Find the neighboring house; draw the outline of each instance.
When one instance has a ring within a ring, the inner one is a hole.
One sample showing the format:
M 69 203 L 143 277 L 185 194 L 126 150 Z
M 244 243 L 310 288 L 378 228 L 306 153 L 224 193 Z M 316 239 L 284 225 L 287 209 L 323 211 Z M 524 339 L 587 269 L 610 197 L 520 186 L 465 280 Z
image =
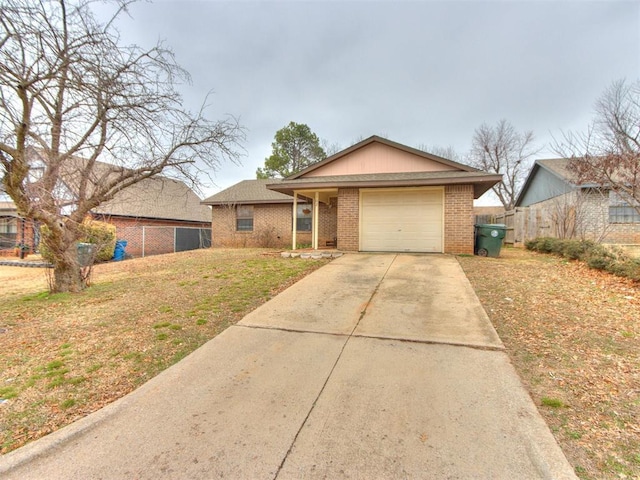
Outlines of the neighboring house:
M 201 199 L 183 182 L 159 176 L 155 176 L 137 183 L 119 193 L 114 199 L 99 206 L 90 213 L 94 219 L 107 222 L 116 226 L 117 239 L 127 241 L 126 252 L 134 256 L 145 256 L 201 248 L 208 248 L 211 244 L 211 212 L 209 208 L 201 204 Z
M 474 239 L 473 201 L 501 180 L 501 176 L 492 174 L 378 137 L 373 136 L 282 180 L 249 180 L 241 182 L 202 201 L 213 208 L 212 226 L 213 246 L 297 246 L 306 244 L 316 249 L 334 246 L 345 251 L 433 252 L 458 253 L 473 253 Z
M 90 212 L 92 218 L 110 223 L 116 226 L 116 235 L 118 239 L 127 241 L 126 252 L 134 256 L 145 256 L 206 247 L 210 246 L 211 213 L 209 208 L 201 204 L 201 199 L 183 182 L 160 176 L 156 176 L 133 185 L 117 194 L 114 199 L 99 206 Z M 0 202 L 0 233 L 1 249 L 13 248 L 16 242 L 21 242 L 25 231 L 27 236 L 24 241 L 33 248 L 37 246 L 38 238 L 38 228 L 27 220 L 20 219 L 12 202 Z M 74 183 L 72 179 L 57 189 L 68 197 L 74 195 Z M 10 238 L 14 238 L 13 245 L 9 246 Z M 97 166 L 99 172 L 100 162 Z
M 624 245 L 640 245 L 640 214 L 614 192 L 604 186 L 592 184 L 579 184 L 568 169 L 570 159 L 542 159 L 535 162 L 516 200 L 515 210 L 506 214 L 506 222 L 513 233 L 510 242 L 519 243 L 536 237 L 547 236 L 562 238 L 584 238 L 606 243 Z
M 30 251 L 34 250 L 37 243 L 37 229 L 31 221 L 21 218 L 17 213 L 13 202 L 6 200 L 0 200 L 0 256 L 13 256 L 16 245 L 21 244 L 28 246 Z

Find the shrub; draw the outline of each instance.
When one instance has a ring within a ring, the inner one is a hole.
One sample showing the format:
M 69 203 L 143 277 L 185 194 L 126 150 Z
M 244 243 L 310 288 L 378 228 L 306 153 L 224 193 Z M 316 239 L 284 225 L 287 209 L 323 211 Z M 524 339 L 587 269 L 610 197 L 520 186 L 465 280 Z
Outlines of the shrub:
M 543 253 L 558 253 L 561 249 L 560 245 L 562 241 L 558 239 L 550 237 L 539 237 L 525 244 L 527 248 L 536 251 Z
M 640 259 L 628 259 L 626 260 L 617 262 L 610 266 L 610 272 L 616 275 L 628 278 L 635 281 L 640 281 Z
M 82 236 L 79 241 L 85 243 L 95 244 L 98 250 L 96 254 L 96 260 L 101 261 L 108 261 L 113 257 L 116 241 L 116 227 L 108 223 L 88 219 L 80 225 L 80 229 Z M 53 255 L 47 246 L 45 242 L 40 242 L 39 249 L 43 258 L 49 262 L 53 262 Z M 49 233 L 49 229 L 44 224 L 41 228 L 41 233 L 43 240 Z
M 566 240 L 562 242 L 561 255 L 567 258 L 574 260 L 582 260 L 586 255 L 589 250 L 593 247 L 593 243 L 588 241 L 572 240 Z
M 552 253 L 569 259 L 585 261 L 590 268 L 606 271 L 618 276 L 624 277 L 640 282 L 640 259 L 631 258 L 620 248 L 604 246 L 588 240 L 562 239 L 547 237 L 539 237 L 524 243 L 527 249 L 544 253 Z
M 98 250 L 95 258 L 100 261 L 108 261 L 113 258 L 116 241 L 116 229 L 115 225 L 103 222 L 92 220 L 87 220 L 81 225 L 81 229 L 83 232 L 83 236 L 80 241 L 97 245 Z
M 609 257 L 598 255 L 590 255 L 587 259 L 587 264 L 590 268 L 600 270 L 606 270 L 610 269 L 611 261 Z

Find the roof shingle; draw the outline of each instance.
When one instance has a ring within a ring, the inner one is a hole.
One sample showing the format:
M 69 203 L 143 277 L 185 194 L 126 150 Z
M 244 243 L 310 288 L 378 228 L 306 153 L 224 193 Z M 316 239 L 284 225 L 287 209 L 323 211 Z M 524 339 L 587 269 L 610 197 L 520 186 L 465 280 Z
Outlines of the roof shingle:
M 291 196 L 267 189 L 265 185 L 272 184 L 276 184 L 280 181 L 276 179 L 258 179 L 254 180 L 244 180 L 203 200 L 202 204 L 207 205 L 236 204 L 267 203 L 292 203 L 293 199 Z

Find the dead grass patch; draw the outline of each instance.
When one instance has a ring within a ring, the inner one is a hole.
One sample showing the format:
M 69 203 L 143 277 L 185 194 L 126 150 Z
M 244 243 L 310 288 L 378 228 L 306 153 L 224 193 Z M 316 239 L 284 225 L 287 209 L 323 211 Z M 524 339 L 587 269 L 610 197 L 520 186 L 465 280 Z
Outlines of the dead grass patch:
M 0 267 L 0 281 L 7 286 L 0 294 L 0 436 L 0 452 L 5 453 L 74 421 L 123 396 L 179 360 L 299 279 L 327 262 L 323 260 L 282 259 L 277 253 L 258 250 L 220 250 L 216 249 L 179 253 L 100 265 L 94 268 L 93 287 L 79 294 L 47 294 L 46 277 L 42 269 L 25 269 L 14 267 Z
M 459 257 L 459 261 L 504 343 L 511 358 L 522 379 L 576 472 L 582 479 L 640 478 L 640 284 L 591 269 L 581 263 L 518 249 L 506 248 L 500 258 Z

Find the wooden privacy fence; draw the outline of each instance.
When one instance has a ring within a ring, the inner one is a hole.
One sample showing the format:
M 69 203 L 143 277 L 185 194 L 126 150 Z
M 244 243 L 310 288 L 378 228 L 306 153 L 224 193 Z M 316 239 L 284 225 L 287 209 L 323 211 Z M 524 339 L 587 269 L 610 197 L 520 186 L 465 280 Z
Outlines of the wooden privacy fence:
M 501 223 L 507 226 L 505 238 L 505 244 L 516 245 L 524 244 L 527 241 L 539 237 L 550 235 L 550 227 L 549 222 L 543 222 L 540 210 L 526 207 L 519 207 L 515 209 L 495 216 L 496 223 Z

